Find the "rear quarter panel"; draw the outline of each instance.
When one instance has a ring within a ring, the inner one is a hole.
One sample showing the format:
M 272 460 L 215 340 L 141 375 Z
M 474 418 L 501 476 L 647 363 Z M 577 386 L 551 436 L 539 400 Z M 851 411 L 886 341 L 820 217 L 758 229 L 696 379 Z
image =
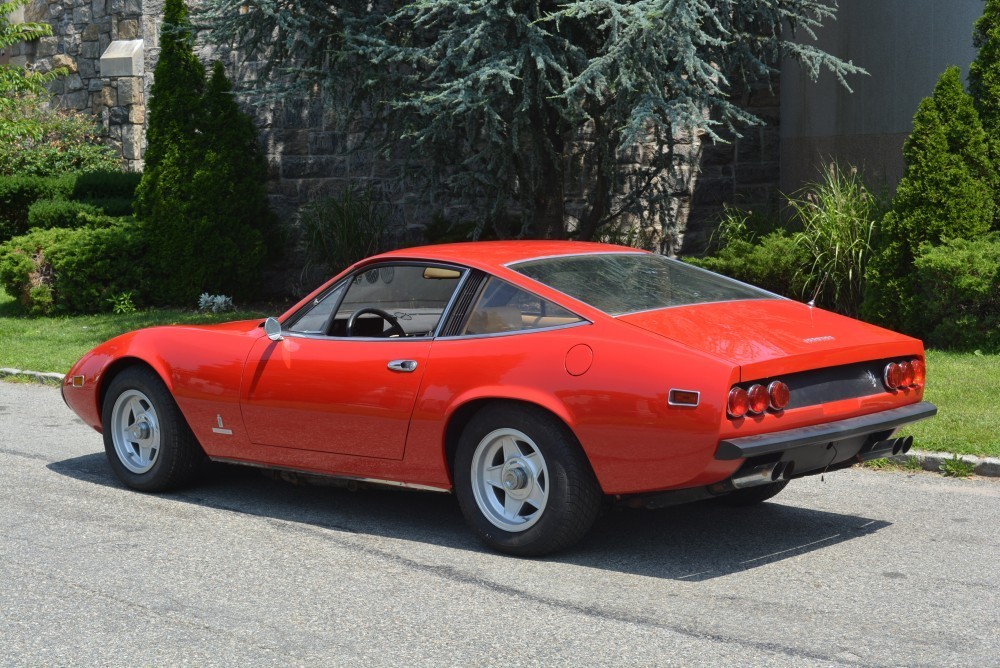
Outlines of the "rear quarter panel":
M 445 423 L 462 405 L 481 399 L 508 399 L 541 405 L 562 419 L 575 432 L 605 493 L 615 494 L 666 488 L 685 484 L 717 466 L 716 478 L 726 476 L 733 464 L 713 462 L 725 394 L 738 373 L 732 365 L 631 327 L 607 320 L 563 329 L 484 337 L 435 340 L 412 418 L 405 459 L 417 466 L 448 467 L 443 448 Z M 585 373 L 573 376 L 567 369 L 567 352 L 581 344 L 593 350 L 593 363 Z M 702 401 L 698 407 L 671 407 L 666 399 L 671 388 L 700 391 Z

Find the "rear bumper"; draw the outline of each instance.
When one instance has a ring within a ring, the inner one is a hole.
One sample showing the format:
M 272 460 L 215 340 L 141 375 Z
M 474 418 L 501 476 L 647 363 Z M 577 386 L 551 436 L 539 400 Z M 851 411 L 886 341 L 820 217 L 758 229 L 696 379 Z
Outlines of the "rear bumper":
M 818 446 L 825 448 L 835 448 L 841 444 L 850 446 L 852 456 L 870 445 L 889 437 L 900 426 L 931 417 L 937 413 L 937 407 L 928 402 L 921 402 L 868 415 L 783 431 L 738 438 L 721 440 L 714 457 L 719 460 L 729 460 L 746 459 L 781 454 L 783 459 L 794 459 L 797 450 L 811 450 Z M 841 452 L 833 461 L 841 459 L 847 452 Z
M 888 440 L 899 426 L 934 416 L 938 409 L 928 401 L 863 416 L 754 436 L 721 440 L 714 458 L 720 461 L 745 460 L 731 477 L 708 486 L 631 495 L 621 498 L 620 502 L 630 506 L 656 508 L 720 496 L 740 488 L 777 482 L 842 469 L 872 458 L 890 456 L 903 444 L 907 450 L 913 438 Z

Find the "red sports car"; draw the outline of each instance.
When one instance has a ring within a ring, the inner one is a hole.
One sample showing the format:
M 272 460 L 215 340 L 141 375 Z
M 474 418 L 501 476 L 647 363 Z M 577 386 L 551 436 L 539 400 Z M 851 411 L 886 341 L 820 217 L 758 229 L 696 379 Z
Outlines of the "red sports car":
M 780 492 L 789 480 L 908 450 L 912 438 L 892 438 L 898 426 L 934 415 L 936 407 L 922 400 L 926 367 L 921 341 L 781 297 L 663 256 L 617 246 L 568 242 L 518 241 L 443 245 L 394 251 L 363 260 L 323 285 L 279 318 L 205 326 L 156 327 L 126 334 L 97 347 L 77 362 L 64 381 L 66 404 L 102 434 L 112 469 L 127 486 L 150 492 L 190 483 L 208 460 L 454 493 L 470 526 L 488 545 L 511 554 L 538 555 L 568 547 L 588 532 L 604 500 L 652 507 L 713 497 L 739 505 L 759 503 Z

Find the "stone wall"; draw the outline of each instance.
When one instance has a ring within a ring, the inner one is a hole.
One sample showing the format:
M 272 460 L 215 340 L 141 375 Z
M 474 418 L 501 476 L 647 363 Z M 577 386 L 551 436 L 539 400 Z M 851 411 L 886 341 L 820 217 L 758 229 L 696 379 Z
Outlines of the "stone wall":
M 348 188 L 373 186 L 386 194 L 398 213 L 400 223 L 409 228 L 421 228 L 439 214 L 451 223 L 475 219 L 475 204 L 434 193 L 428 200 L 417 198 L 416 185 L 405 180 L 403 161 L 376 157 L 372 150 L 364 148 L 364 135 L 359 131 L 338 131 L 330 113 L 319 102 L 293 101 L 257 113 L 261 138 L 271 169 L 270 193 L 273 204 L 283 219 L 289 218 L 300 205 L 338 194 Z M 744 129 L 739 137 L 732 137 L 728 143 L 713 143 L 696 137 L 676 148 L 685 161 L 674 177 L 674 194 L 670 220 L 660 221 L 654 232 L 662 252 L 672 255 L 701 253 L 705 250 L 725 205 L 770 212 L 778 212 L 780 102 L 777 79 L 740 96 L 743 107 L 764 121 L 764 125 Z M 570 223 L 583 212 L 588 194 L 585 179 L 571 179 L 575 185 L 566 192 L 566 208 Z
M 145 102 L 151 77 L 101 77 L 99 58 L 113 40 L 149 39 L 145 33 L 152 24 L 149 16 L 143 14 L 143 0 L 36 0 L 24 10 L 25 21 L 47 22 L 53 26 L 53 36 L 10 48 L 10 61 L 21 66 L 31 62 L 38 71 L 47 71 L 56 67 L 66 67 L 70 74 L 50 85 L 60 107 L 92 114 L 97 120 L 108 143 L 119 151 L 125 166 L 131 170 L 141 170 L 145 139 Z M 153 71 L 147 66 L 146 73 Z
M 780 147 L 780 97 L 777 77 L 769 84 L 765 82 L 738 97 L 743 107 L 763 121 L 763 125 L 742 129 L 740 137 L 732 137 L 729 143 L 706 142 L 701 148 L 698 173 L 692 189 L 683 242 L 678 250 L 687 254 L 703 252 L 726 205 L 736 206 L 742 209 L 777 214 L 779 210 Z

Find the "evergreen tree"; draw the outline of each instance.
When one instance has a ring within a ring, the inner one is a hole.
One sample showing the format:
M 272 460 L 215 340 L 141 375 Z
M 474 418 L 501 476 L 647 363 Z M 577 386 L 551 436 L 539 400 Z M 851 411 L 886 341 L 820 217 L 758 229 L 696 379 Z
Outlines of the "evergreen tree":
M 878 254 L 870 266 L 863 315 L 868 319 L 888 324 L 904 330 L 908 329 L 916 280 L 913 263 L 921 244 L 939 244 L 946 239 L 976 239 L 990 230 L 994 217 L 993 189 L 998 177 L 988 157 L 987 138 L 971 97 L 964 89 L 959 68 L 951 67 L 942 74 L 931 96 L 922 101 L 914 118 L 913 129 L 904 146 L 906 171 L 894 197 L 892 210 L 883 221 Z
M 209 250 L 213 260 L 190 267 L 189 274 L 192 278 L 189 294 L 196 294 L 212 286 L 225 286 L 239 297 L 251 294 L 258 283 L 265 254 L 264 241 L 272 228 L 273 216 L 268 206 L 266 190 L 267 165 L 258 142 L 258 134 L 251 118 L 240 110 L 232 94 L 232 88 L 221 63 L 216 62 L 203 99 L 203 118 L 195 147 L 200 161 L 191 183 L 192 211 L 200 217 L 194 224 L 205 231 L 192 241 Z M 194 251 L 204 260 L 206 253 Z
M 184 0 L 166 0 L 161 37 L 161 54 L 155 70 L 150 102 L 150 121 L 144 173 L 137 194 L 136 213 L 147 225 L 150 252 L 146 260 L 150 271 L 149 290 L 153 303 L 191 305 L 201 292 L 224 293 L 241 299 L 252 295 L 258 283 L 264 254 L 263 237 L 272 222 L 263 186 L 266 169 L 252 121 L 238 109 L 221 65 L 217 65 L 206 89 L 204 68 L 193 52 L 194 37 Z
M 284 75 L 283 85 L 257 89 L 273 98 L 310 96 L 318 89 L 340 102 L 343 121 L 366 120 L 393 155 L 408 154 L 416 172 L 462 196 L 484 202 L 488 218 L 499 220 L 518 210 L 524 234 L 556 238 L 566 234 L 565 192 L 570 181 L 588 183 L 587 208 L 578 221 L 580 238 L 592 238 L 603 225 L 622 219 L 665 218 L 678 182 L 670 177 L 683 160 L 687 141 L 701 133 L 715 139 L 732 128 L 758 121 L 728 99 L 731 89 L 774 74 L 782 55 L 800 61 L 814 77 L 824 68 L 840 78 L 859 69 L 806 44 L 786 38 L 785 23 L 807 34 L 835 13 L 835 0 L 719 0 L 419 0 L 365 3 L 318 0 L 208 0 L 203 4 L 211 41 L 238 47 L 245 57 L 261 61 L 260 82 Z
M 45 84 L 68 72 L 64 67 L 45 73 L 35 72 L 19 66 L 5 64 L 0 66 L 0 110 L 13 104 L 15 96 L 23 94 L 48 95 Z M 30 4 L 31 0 L 10 0 L 6 2 L 0 2 L 0 51 L 13 45 L 52 35 L 52 29 L 50 25 L 43 23 L 25 22 L 13 24 L 8 16 L 18 9 Z
M 202 112 L 201 96 L 205 83 L 204 69 L 193 50 L 194 34 L 184 0 L 165 0 L 164 15 L 160 30 L 160 53 L 155 70 L 148 107 L 149 121 L 146 134 L 147 146 L 144 156 L 144 176 L 137 193 L 137 213 L 151 215 L 157 198 L 162 196 L 160 164 L 174 146 L 182 152 L 192 149 Z
M 976 58 L 969 68 L 969 92 L 973 98 L 983 126 L 989 136 L 1000 138 L 1000 0 L 986 0 L 985 12 L 975 23 L 973 35 L 973 44 L 978 50 Z
M 976 58 L 969 68 L 969 92 L 973 99 L 987 137 L 990 157 L 995 171 L 1000 175 L 1000 0 L 987 0 L 983 16 L 974 24 L 973 43 L 978 50 Z M 1000 230 L 1000 187 L 993 187 L 995 207 L 994 229 Z

